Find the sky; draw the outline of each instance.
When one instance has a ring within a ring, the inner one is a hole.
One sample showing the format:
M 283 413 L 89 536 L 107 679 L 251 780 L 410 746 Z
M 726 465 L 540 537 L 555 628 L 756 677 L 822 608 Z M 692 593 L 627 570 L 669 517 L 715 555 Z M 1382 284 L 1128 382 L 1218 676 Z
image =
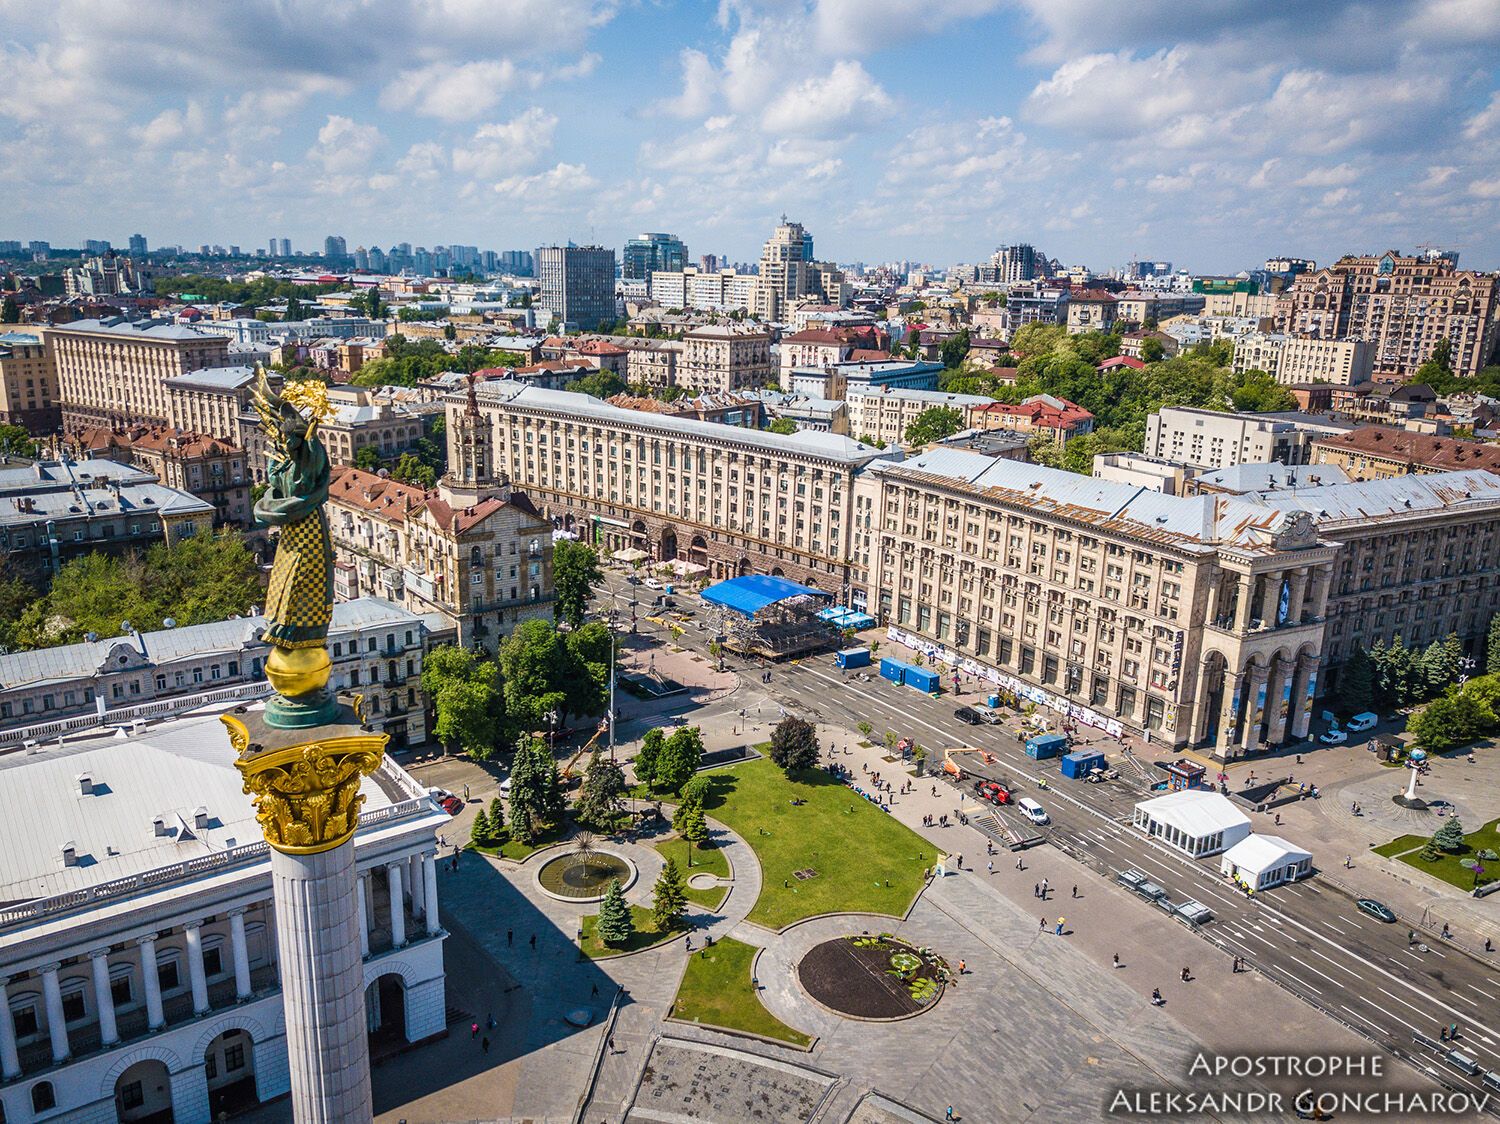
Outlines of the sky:
M 81 0 L 0 0 L 0 238 L 43 239 L 65 246 L 144 233 L 152 244 L 263 246 L 274 235 L 319 250 L 327 233 L 364 245 L 460 243 L 501 250 L 569 240 L 617 247 L 640 230 L 675 232 L 691 251 L 751 261 L 783 212 L 813 232 L 819 257 L 843 261 L 980 262 L 999 244 L 1026 240 L 1065 262 L 1102 270 L 1140 257 L 1207 272 L 1232 272 L 1284 254 L 1317 258 L 1431 245 L 1460 251 L 1463 266 L 1500 269 L 1500 0 L 719 0 L 148 0 L 130 5 Z

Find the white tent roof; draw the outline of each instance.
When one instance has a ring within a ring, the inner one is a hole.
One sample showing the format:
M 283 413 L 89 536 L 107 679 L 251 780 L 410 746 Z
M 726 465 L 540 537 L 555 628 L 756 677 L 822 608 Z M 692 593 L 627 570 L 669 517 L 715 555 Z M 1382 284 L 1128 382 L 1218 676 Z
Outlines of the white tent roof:
M 1312 856 L 1284 839 L 1273 835 L 1252 834 L 1233 846 L 1222 855 L 1223 860 L 1258 875 L 1270 870 L 1303 860 L 1310 860 Z
M 1201 838 L 1239 826 L 1248 826 L 1250 822 L 1247 816 L 1237 810 L 1227 798 L 1217 793 L 1204 790 L 1182 790 L 1138 803 L 1135 808 L 1145 811 L 1156 821 L 1173 826 L 1191 838 Z
M 614 551 L 613 556 L 615 559 L 626 562 L 631 562 L 644 560 L 648 557 L 647 553 L 634 547 L 630 547 Z

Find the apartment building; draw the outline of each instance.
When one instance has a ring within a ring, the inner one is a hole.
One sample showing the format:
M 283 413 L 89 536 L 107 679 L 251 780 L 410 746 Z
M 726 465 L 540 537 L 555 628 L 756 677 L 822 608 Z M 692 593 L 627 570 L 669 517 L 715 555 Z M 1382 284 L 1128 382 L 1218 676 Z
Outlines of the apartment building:
M 687 332 L 682 339 L 683 349 L 676 363 L 675 384 L 694 393 L 712 392 L 717 393 L 759 388 L 776 381 L 777 369 L 770 353 L 770 335 L 763 330 L 731 324 L 701 327 Z
M 1074 290 L 1067 302 L 1066 325 L 1069 334 L 1080 334 L 1090 332 L 1108 332 L 1113 329 L 1118 315 L 1118 301 L 1115 295 L 1102 290 L 1092 289 Z
M 158 483 L 154 476 L 140 469 L 106 460 L 79 462 L 39 461 L 31 465 L 0 469 L 0 548 L 15 571 L 33 577 L 54 572 L 72 558 L 98 550 L 121 555 L 160 542 L 171 543 L 193 534 L 211 532 L 217 512 L 213 505 L 187 492 Z
M 1308 462 L 1310 441 L 1318 433 L 1338 426 L 1320 426 L 1269 416 L 1225 413 L 1188 407 L 1167 407 L 1148 417 L 1143 453 L 1147 456 L 1205 468 L 1222 468 L 1244 463 L 1278 461 L 1284 464 L 1303 464 Z
M 335 596 L 342 600 L 373 594 L 387 598 L 416 613 L 438 613 L 457 630 L 458 643 L 494 651 L 517 622 L 551 615 L 555 593 L 552 576 L 553 530 L 525 494 L 513 491 L 503 473 L 495 473 L 491 432 L 476 408 L 472 382 L 467 393 L 455 396 L 462 405 L 449 418 L 450 469 L 436 490 L 426 491 L 344 465 L 333 469 L 327 515 L 335 554 Z
M 813 236 L 799 223 L 789 222 L 784 216 L 763 247 L 760 262 L 759 282 L 753 312 L 766 319 L 779 320 L 787 318 L 798 302 L 815 291 L 810 276 L 810 267 L 814 260 Z
M 1256 503 L 1289 513 L 1306 512 L 1317 521 L 1320 536 L 1339 545 L 1328 596 L 1319 688 L 1325 692 L 1336 685 L 1338 669 L 1358 644 L 1368 649 L 1379 640 L 1389 643 L 1399 636 L 1408 647 L 1422 646 L 1456 633 L 1468 651 L 1478 654 L 1491 619 L 1500 607 L 1500 465 L 1491 471 L 1473 469 L 1289 489 L 1277 488 L 1245 496 Z
M 1353 479 L 1367 481 L 1403 476 L 1480 470 L 1500 475 L 1500 447 L 1469 440 L 1415 433 L 1386 426 L 1370 425 L 1339 433 L 1319 436 L 1310 443 L 1310 463 L 1337 465 Z
M 1314 696 L 1324 613 L 1337 548 L 1320 540 L 1313 517 L 1215 497 L 1175 497 L 1028 464 L 941 448 L 908 460 L 874 465 L 856 481 L 859 540 L 856 546 L 870 611 L 891 627 L 891 636 L 1080 722 L 1113 732 L 1142 731 L 1170 747 L 1205 746 L 1224 760 L 1308 734 Z
M 245 443 L 243 418 L 257 418 L 252 409 L 252 398 L 258 375 L 257 369 L 246 366 L 227 366 L 194 371 L 164 380 L 168 413 L 168 424 L 175 429 L 226 438 L 243 447 Z M 278 390 L 282 384 L 282 375 L 267 371 L 269 384 Z
M 884 453 L 843 436 L 815 431 L 778 435 L 729 426 L 623 410 L 573 392 L 540 390 L 511 382 L 489 382 L 476 388 L 478 407 L 493 445 L 496 473 L 508 475 L 555 524 L 581 533 L 604 550 L 635 547 L 662 561 L 681 558 L 707 566 L 714 577 L 765 571 L 838 589 L 848 581 L 854 474 Z M 449 395 L 450 462 L 459 453 L 457 420 L 468 408 L 463 396 Z
M 1237 337 L 1230 368 L 1237 373 L 1258 369 L 1265 371 L 1283 385 L 1321 384 L 1348 386 L 1370 381 L 1373 370 L 1373 347 L 1363 340 L 1332 340 L 1296 337 L 1278 333 L 1256 332 Z
M 1205 311 L 1206 299 L 1202 294 L 1130 290 L 1116 295 L 1115 313 L 1117 322 L 1138 326 L 1179 315 L 1194 315 Z
M 105 320 L 83 320 L 40 330 L 55 367 L 64 429 L 92 426 L 122 427 L 134 424 L 171 424 L 171 409 L 166 381 L 196 370 L 233 366 L 226 339 L 169 323 L 132 322 L 117 318 Z
M 858 346 L 851 338 L 851 332 L 811 328 L 783 336 L 777 345 L 779 365 L 783 375 L 798 367 L 824 367 L 840 363 L 848 359 L 854 347 Z
M 907 428 L 926 410 L 936 408 L 957 410 L 962 429 L 976 424 L 970 420 L 975 410 L 993 403 L 993 399 L 986 396 L 949 393 L 938 390 L 905 389 L 885 386 L 851 387 L 847 394 L 849 432 L 860 440 L 896 447 L 904 446 Z
M 248 529 L 252 522 L 250 495 L 251 482 L 245 451 L 230 441 L 168 427 L 135 427 L 120 431 L 92 427 L 61 439 L 64 452 L 79 461 L 104 459 L 137 466 L 169 487 L 185 491 L 214 506 L 214 527 L 234 526 Z
M 612 324 L 617 316 L 615 292 L 615 250 L 594 246 L 567 246 L 539 247 L 535 252 L 536 274 L 541 284 L 536 303 L 564 326 L 592 330 L 602 324 Z
M 1500 337 L 1500 321 L 1497 317 L 1497 275 L 1457 269 L 1452 259 L 1439 255 L 1403 256 L 1393 250 L 1377 256 L 1345 256 L 1331 266 L 1297 275 L 1277 302 L 1277 326 L 1280 331 L 1327 340 L 1362 340 L 1371 344 L 1374 377 L 1395 381 L 1409 379 L 1432 355 L 1439 341 L 1446 338 L 1452 345 L 1451 365 L 1456 374 L 1472 377 L 1491 360 Z
M 1059 448 L 1068 440 L 1092 432 L 1095 418 L 1091 412 L 1068 400 L 1040 393 L 1027 398 L 1018 403 L 997 402 L 987 398 L 970 408 L 968 424 L 983 430 L 1006 429 L 1028 434 L 1046 433 Z
M 263 639 L 267 621 L 259 615 L 218 622 L 142 632 L 138 627 L 126 635 L 37 650 L 0 654 L 0 746 L 123 725 L 220 702 L 252 702 L 271 693 L 262 669 L 270 647 Z M 329 631 L 333 686 L 366 695 L 366 718 L 373 727 L 389 734 L 397 747 L 426 742 L 425 701 L 420 680 L 423 654 L 435 638 L 449 635 L 435 621 L 382 599 L 365 597 L 335 604 Z
M 39 334 L 20 331 L 0 332 L 0 424 L 20 426 L 39 436 L 53 433 L 62 422 L 56 373 L 53 359 Z
M 329 397 L 335 413 L 319 427 L 319 433 L 333 465 L 354 465 L 360 449 L 371 448 L 384 461 L 412 448 L 425 433 L 425 417 L 436 416 L 436 406 L 424 412 L 420 406 L 377 398 L 371 389 L 352 387 L 330 388 Z
M 0 1106 L 5 1121 L 213 1120 L 289 1093 L 288 1055 L 274 914 L 270 855 L 217 715 L 167 721 L 126 737 L 97 737 L 0 756 L 4 820 L 10 837 L 0 875 L 0 1032 Z M 369 1031 L 384 1040 L 417 1044 L 444 1032 L 446 1003 L 434 833 L 449 821 L 419 784 L 388 756 L 360 786 L 363 803 L 353 844 L 362 917 L 358 930 Z

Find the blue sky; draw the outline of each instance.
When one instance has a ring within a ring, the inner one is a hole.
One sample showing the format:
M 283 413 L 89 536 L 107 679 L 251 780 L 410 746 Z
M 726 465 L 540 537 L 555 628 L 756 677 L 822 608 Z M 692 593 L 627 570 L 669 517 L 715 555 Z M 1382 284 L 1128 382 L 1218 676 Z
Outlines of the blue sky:
M 1065 261 L 1105 268 L 1141 255 L 1204 270 L 1237 270 L 1277 253 L 1317 257 L 1430 243 L 1460 250 L 1466 266 L 1500 267 L 1500 0 L 1192 0 L 720 0 L 337 0 L 147 0 L 137 5 L 0 0 L 0 186 L 7 200 L 0 238 L 45 238 L 63 246 L 142 231 L 152 243 L 263 245 L 272 234 L 312 248 L 331 232 L 363 245 L 462 243 L 503 250 L 570 238 L 616 246 L 639 229 L 677 232 L 691 249 L 750 260 L 783 211 L 815 232 L 820 256 L 872 262 L 903 258 L 940 264 L 983 259 L 999 242 L 1026 239 Z

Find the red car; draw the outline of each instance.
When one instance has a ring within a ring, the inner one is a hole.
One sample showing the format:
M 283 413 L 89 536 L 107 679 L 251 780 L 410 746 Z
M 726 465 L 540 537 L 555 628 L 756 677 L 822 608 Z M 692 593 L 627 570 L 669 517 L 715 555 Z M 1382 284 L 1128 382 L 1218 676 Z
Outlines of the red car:
M 440 794 L 433 794 L 442 808 L 451 816 L 456 816 L 461 812 L 464 806 L 464 802 L 453 794 L 444 792 Z

